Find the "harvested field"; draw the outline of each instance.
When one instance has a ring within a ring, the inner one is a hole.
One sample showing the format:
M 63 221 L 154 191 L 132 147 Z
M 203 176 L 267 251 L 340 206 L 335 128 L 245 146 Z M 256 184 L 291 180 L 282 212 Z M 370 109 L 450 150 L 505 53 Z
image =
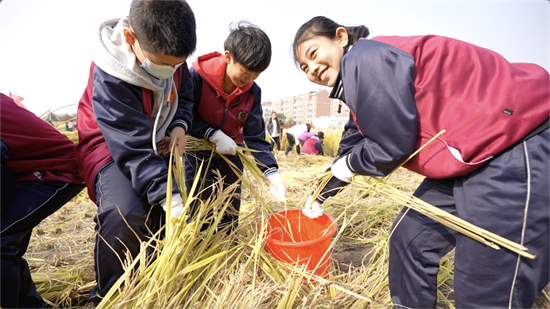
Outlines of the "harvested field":
M 288 155 L 276 154 L 288 193 L 288 201 L 286 205 L 277 202 L 264 191 L 259 191 L 260 200 L 243 186 L 240 227 L 232 236 L 200 234 L 213 250 L 203 248 L 200 241 L 186 240 L 191 249 L 185 251 L 182 266 L 191 269 L 174 278 L 174 282 L 191 282 L 188 286 L 180 285 L 174 290 L 181 294 L 171 294 L 172 307 L 199 308 L 216 308 L 220 307 L 237 308 L 392 308 L 387 282 L 388 237 L 391 223 L 401 208 L 390 198 L 374 194 L 368 194 L 356 187 L 349 187 L 338 196 L 330 199 L 324 205 L 325 211 L 335 217 L 339 228 L 331 255 L 332 269 L 329 277 L 314 284 L 303 284 L 301 276 L 291 275 L 287 271 L 293 268 L 277 262 L 259 248 L 258 224 L 269 215 L 269 211 L 301 208 L 313 188 L 314 178 L 321 175 L 332 162 L 333 157 L 299 156 L 292 152 Z M 95 283 L 93 263 L 95 205 L 88 199 L 85 191 L 41 223 L 34 231 L 26 257 L 40 292 L 53 307 L 76 308 L 87 306 L 89 292 Z M 453 308 L 453 260 L 451 254 L 444 258 L 439 276 L 438 308 Z M 143 282 L 137 277 L 146 276 L 145 271 L 126 281 L 127 288 L 121 288 L 117 301 L 103 307 L 136 307 L 137 292 Z M 390 179 L 390 185 L 410 195 L 424 178 L 404 169 L 399 169 Z M 537 301 L 534 308 L 546 308 L 550 306 L 548 286 Z M 163 298 L 158 294 L 151 295 L 152 301 L 140 307 L 160 307 L 159 302 L 153 303 Z M 190 226 L 179 226 L 178 233 L 193 233 Z M 199 265 L 201 260 L 208 260 L 210 265 Z M 254 188 L 260 188 L 259 184 L 254 184 Z

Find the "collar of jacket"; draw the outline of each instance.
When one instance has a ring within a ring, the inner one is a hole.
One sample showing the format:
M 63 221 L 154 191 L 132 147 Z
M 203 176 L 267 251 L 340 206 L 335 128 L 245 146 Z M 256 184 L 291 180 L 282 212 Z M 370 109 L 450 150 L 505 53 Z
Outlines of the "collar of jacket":
M 192 65 L 195 70 L 215 92 L 217 98 L 222 97 L 227 103 L 236 101 L 238 97 L 249 90 L 253 86 L 254 82 L 252 81 L 242 87 L 237 87 L 231 94 L 226 94 L 223 89 L 223 82 L 227 65 L 224 56 L 218 52 L 211 52 L 213 53 L 206 54 L 199 57 L 197 59 Z
M 342 70 L 340 66 L 340 70 L 338 74 L 337 79 L 335 82 L 335 84 L 332 89 L 330 95 L 329 93 L 329 98 L 334 99 L 338 99 L 343 102 L 345 102 L 344 90 L 342 78 Z M 347 54 L 347 53 L 353 46 L 354 45 L 350 45 L 346 47 L 345 46 L 343 56 Z

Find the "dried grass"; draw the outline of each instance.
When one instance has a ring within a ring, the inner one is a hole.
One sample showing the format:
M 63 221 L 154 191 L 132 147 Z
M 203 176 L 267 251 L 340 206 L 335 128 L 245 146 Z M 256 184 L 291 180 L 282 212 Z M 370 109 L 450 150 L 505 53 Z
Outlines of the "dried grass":
M 104 307 L 267 308 L 392 308 L 387 281 L 388 253 L 388 239 L 391 223 L 401 208 L 389 197 L 376 193 L 366 195 L 362 188 L 351 186 L 324 204 L 326 212 L 335 215 L 339 229 L 332 248 L 332 270 L 328 278 L 318 278 L 316 283 L 307 283 L 302 280 L 304 270 L 274 260 L 263 248 L 263 235 L 257 231 L 270 213 L 285 209 L 301 208 L 313 188 L 313 177 L 323 173 L 332 161 L 332 157 L 297 156 L 294 152 L 287 156 L 276 154 L 288 193 L 288 201 L 286 206 L 277 202 L 266 193 L 251 174 L 245 174 L 251 181 L 243 187 L 239 229 L 230 235 L 213 229 L 200 231 L 200 221 L 217 219 L 206 214 L 211 209 L 215 213 L 223 209 L 231 192 L 227 191 L 203 204 L 205 215 L 189 224 L 178 223 L 172 242 L 168 237 L 160 243 L 157 259 L 147 267 L 139 261 L 146 259 L 142 255 L 135 260 L 139 271 L 130 273 L 114 296 L 113 303 Z M 26 256 L 40 293 L 52 304 L 63 307 L 81 307 L 87 302 L 87 294 L 95 284 L 93 269 L 94 216 L 96 209 L 83 192 L 77 198 L 41 223 L 34 231 L 29 249 Z M 453 263 L 451 253 L 442 262 L 438 280 L 438 308 L 453 308 Z M 411 194 L 423 178 L 404 169 L 399 169 L 392 175 L 390 185 L 404 193 Z M 550 304 L 548 286 L 537 301 L 536 308 L 548 308 Z

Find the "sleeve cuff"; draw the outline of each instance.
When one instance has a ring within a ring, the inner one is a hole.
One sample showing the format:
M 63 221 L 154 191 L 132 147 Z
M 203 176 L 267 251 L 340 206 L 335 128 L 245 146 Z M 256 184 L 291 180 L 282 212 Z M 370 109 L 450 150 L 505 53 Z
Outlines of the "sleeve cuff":
M 336 195 L 348 185 L 348 183 L 342 181 L 335 177 L 332 177 L 326 185 L 321 191 L 319 195 L 316 197 L 316 201 L 322 204 L 323 203 L 325 202 L 327 198 L 331 197 Z
M 351 153 L 350 155 L 346 155 L 345 159 L 346 161 L 346 165 L 351 172 L 357 174 L 357 173 L 353 167 L 351 165 L 351 161 L 350 163 L 351 157 Z
M 206 130 L 206 131 L 203 138 L 208 141 L 209 141 L 212 136 L 216 131 L 214 128 L 210 127 Z
M 275 167 L 271 167 L 269 168 L 264 171 L 264 175 L 267 177 L 269 175 L 273 173 L 277 173 L 279 172 L 277 168 Z
M 186 134 L 189 132 L 188 129 L 188 125 L 186 121 L 179 119 L 172 122 L 169 127 L 169 131 L 171 131 L 176 127 L 181 127 L 185 130 Z

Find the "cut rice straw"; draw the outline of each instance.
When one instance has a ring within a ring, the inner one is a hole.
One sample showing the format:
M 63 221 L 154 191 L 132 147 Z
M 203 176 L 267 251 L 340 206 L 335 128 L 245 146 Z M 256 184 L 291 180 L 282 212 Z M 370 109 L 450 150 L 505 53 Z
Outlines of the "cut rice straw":
M 444 211 L 411 195 L 406 194 L 386 183 L 387 180 L 392 173 L 407 162 L 433 141 L 445 132 L 445 129 L 436 135 L 416 151 L 406 160 L 386 176 L 382 178 L 354 176 L 351 182 L 369 192 L 373 191 L 389 197 L 409 208 L 414 210 L 444 225 L 486 245 L 496 250 L 500 249 L 499 245 L 527 258 L 534 259 L 536 256 L 526 252 L 528 249 L 521 245 L 498 235 L 476 226 L 462 219 Z M 314 194 L 315 198 L 326 185 L 333 175 L 329 170 L 322 178 L 321 184 L 317 188 Z M 325 232 L 330 229 L 330 225 Z
M 527 248 L 498 235 L 476 226 L 462 219 L 444 211 L 415 197 L 403 193 L 389 185 L 375 179 L 371 177 L 369 178 L 356 177 L 353 182 L 358 185 L 368 190 L 373 190 L 387 196 L 424 215 L 444 225 L 476 240 L 496 250 L 500 250 L 499 245 L 508 249 L 520 255 L 532 259 L 536 257 L 526 252 Z
M 251 158 L 244 153 L 247 152 L 260 152 L 257 150 L 251 149 L 247 147 L 237 147 L 236 152 L 242 162 L 244 167 L 248 169 L 258 184 L 265 184 L 267 180 L 264 174 L 258 169 L 257 165 L 261 163 L 256 160 Z M 186 139 L 186 146 L 188 151 L 208 151 L 215 152 L 215 144 L 202 139 L 197 139 L 189 135 Z M 232 162 L 224 155 L 219 153 L 215 153 L 219 156 L 226 162 L 235 174 L 239 175 L 243 175 L 243 172 Z M 286 225 L 280 222 L 278 216 L 276 216 L 276 220 L 280 223 L 284 230 L 291 238 L 292 242 L 296 242 L 290 224 L 287 219 Z M 252 184 L 244 177 L 240 177 L 240 179 L 253 195 L 254 194 L 260 201 L 261 199 L 257 194 L 257 190 L 254 189 Z M 273 216 L 276 213 L 267 204 L 266 207 Z M 287 205 L 285 201 L 284 206 L 287 211 Z

